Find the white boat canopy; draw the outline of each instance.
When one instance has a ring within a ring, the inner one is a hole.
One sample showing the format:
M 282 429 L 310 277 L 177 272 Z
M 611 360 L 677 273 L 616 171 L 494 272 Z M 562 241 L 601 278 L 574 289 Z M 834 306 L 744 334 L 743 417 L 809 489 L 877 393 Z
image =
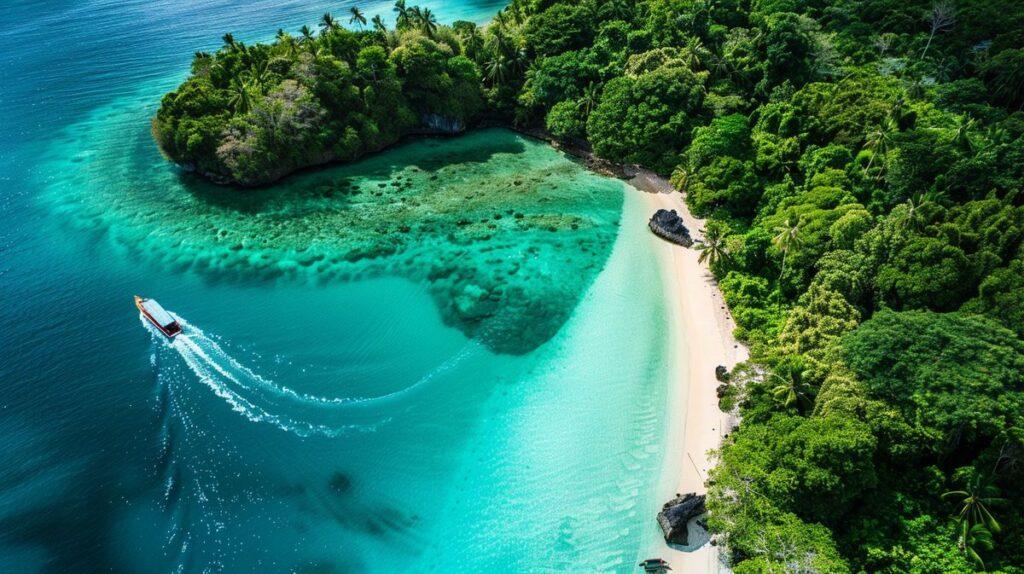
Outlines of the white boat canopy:
M 142 306 L 151 317 L 162 326 L 166 327 L 176 321 L 156 300 L 149 299 L 142 302 Z

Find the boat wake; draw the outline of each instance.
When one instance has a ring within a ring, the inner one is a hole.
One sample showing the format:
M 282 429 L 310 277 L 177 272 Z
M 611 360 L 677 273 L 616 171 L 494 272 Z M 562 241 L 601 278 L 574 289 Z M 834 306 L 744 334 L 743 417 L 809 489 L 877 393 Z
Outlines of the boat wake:
M 229 354 L 216 339 L 176 314 L 170 314 L 182 327 L 184 331 L 172 340 L 166 338 L 140 314 L 140 320 L 151 334 L 155 342 L 176 352 L 195 376 L 235 411 L 253 422 L 269 423 L 284 431 L 304 437 L 316 435 L 334 437 L 348 433 L 373 431 L 392 419 L 386 417 L 370 424 L 344 424 L 315 422 L 319 419 L 334 419 L 346 409 L 370 406 L 384 406 L 420 389 L 440 375 L 450 370 L 467 358 L 481 351 L 483 346 L 470 340 L 462 349 L 404 388 L 378 396 L 328 397 L 300 392 L 261 375 Z
M 140 321 L 152 336 L 151 368 L 155 379 L 154 408 L 158 416 L 159 440 L 153 465 L 155 523 L 160 528 L 166 572 L 219 571 L 208 566 L 244 563 L 246 544 L 240 542 L 249 532 L 237 525 L 279 520 L 276 513 L 296 495 L 305 505 L 314 493 L 300 492 L 265 476 L 253 465 L 254 435 L 234 429 L 225 433 L 225 417 L 233 418 L 227 409 L 210 408 L 210 399 L 218 408 L 220 404 L 194 383 L 197 379 L 229 408 L 249 421 L 269 425 L 294 437 L 337 437 L 352 433 L 371 432 L 384 425 L 409 402 L 409 394 L 427 389 L 447 372 L 486 347 L 472 341 L 402 389 L 374 397 L 330 397 L 300 392 L 259 371 L 260 359 L 243 350 L 235 350 L 230 343 L 171 313 L 184 330 L 173 339 L 168 339 L 140 313 Z M 376 514 L 350 505 L 338 507 L 340 498 L 317 495 L 315 507 L 329 510 L 334 521 L 355 525 L 349 512 L 359 516 Z M 388 531 L 401 520 L 373 518 L 372 529 Z M 282 444 L 270 439 L 265 444 L 285 445 L 293 443 L 287 436 Z

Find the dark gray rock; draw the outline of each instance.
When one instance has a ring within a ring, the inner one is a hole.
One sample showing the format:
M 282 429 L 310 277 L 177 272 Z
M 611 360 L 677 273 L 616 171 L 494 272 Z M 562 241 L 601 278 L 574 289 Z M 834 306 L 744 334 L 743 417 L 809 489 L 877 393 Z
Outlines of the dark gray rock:
M 445 117 L 437 114 L 425 114 L 421 116 L 421 121 L 423 125 L 430 130 L 445 134 L 458 134 L 466 131 L 466 126 L 462 121 L 452 118 Z
M 729 372 L 727 368 L 722 365 L 716 366 L 715 373 L 716 379 L 720 382 L 725 383 L 729 383 Z
M 689 544 L 689 535 L 687 523 L 691 519 L 702 515 L 707 512 L 705 505 L 705 496 L 692 493 L 686 493 L 664 504 L 662 510 L 657 517 L 658 522 L 663 532 L 666 542 L 685 546 Z
M 677 214 L 675 210 L 668 210 L 660 209 L 653 215 L 649 221 L 649 228 L 657 235 L 662 238 L 685 247 L 691 247 L 693 242 L 688 230 L 685 226 L 681 217 Z

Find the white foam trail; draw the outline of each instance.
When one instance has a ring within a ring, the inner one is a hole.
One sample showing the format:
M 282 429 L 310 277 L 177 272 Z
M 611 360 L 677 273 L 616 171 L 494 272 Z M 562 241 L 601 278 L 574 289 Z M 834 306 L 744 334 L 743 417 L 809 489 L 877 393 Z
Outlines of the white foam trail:
M 325 405 L 341 405 L 366 403 L 396 398 L 409 393 L 443 373 L 452 369 L 465 359 L 481 350 L 481 346 L 476 341 L 469 341 L 456 353 L 411 385 L 393 392 L 375 396 L 353 397 L 325 397 L 298 392 L 286 386 L 277 384 L 264 378 L 239 362 L 224 350 L 217 342 L 198 327 L 189 323 L 177 314 L 170 313 L 187 332 L 177 337 L 183 339 L 198 352 L 203 353 L 203 358 L 216 365 L 218 360 L 224 361 L 231 367 L 266 389 L 282 396 L 304 402 Z M 217 366 L 218 371 L 224 376 L 229 377 L 237 384 L 245 386 L 242 382 L 226 373 Z M 216 358 L 212 358 L 199 348 L 200 341 Z
M 306 405 L 313 403 L 345 404 L 360 401 L 349 399 L 325 399 L 314 396 L 310 399 L 289 389 L 283 390 L 271 381 L 265 379 L 232 357 L 215 341 L 198 328 L 189 324 L 175 314 L 174 318 L 188 331 L 180 334 L 173 340 L 168 340 L 140 313 L 140 320 L 156 340 L 161 340 L 169 347 L 175 350 L 198 379 L 229 405 L 233 411 L 243 415 L 252 422 L 270 423 L 284 431 L 305 437 L 316 435 L 335 437 L 354 431 L 372 431 L 391 419 L 386 419 L 374 425 L 349 425 L 331 426 L 304 421 L 273 413 L 255 403 L 258 394 L 251 400 L 242 395 L 246 392 L 259 393 L 258 386 Z

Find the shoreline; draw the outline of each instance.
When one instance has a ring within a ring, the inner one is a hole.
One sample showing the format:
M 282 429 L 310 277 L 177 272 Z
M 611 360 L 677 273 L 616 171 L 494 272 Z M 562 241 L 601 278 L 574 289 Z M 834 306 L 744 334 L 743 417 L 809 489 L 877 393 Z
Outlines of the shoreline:
M 715 376 L 715 366 L 723 365 L 730 369 L 749 357 L 748 349 L 733 337 L 735 325 L 718 288 L 706 265 L 698 262 L 699 252 L 657 238 L 671 331 L 670 343 L 683 347 L 672 354 L 673 364 L 669 406 L 669 421 L 666 460 L 670 468 L 665 469 L 666 476 L 661 487 L 674 489 L 658 494 L 663 501 L 668 501 L 678 493 L 706 493 L 705 480 L 714 463 L 707 452 L 721 446 L 724 438 L 738 422 L 732 415 L 719 411 L 716 390 L 719 384 Z M 701 238 L 704 221 L 693 216 L 687 208 L 682 196 L 665 179 L 652 172 L 641 169 L 626 182 L 642 193 L 646 205 L 652 213 L 658 209 L 676 210 L 696 241 Z M 716 572 L 720 571 L 718 547 L 707 543 L 692 551 L 684 551 L 662 543 L 662 555 L 678 572 Z M 644 518 L 654 523 L 654 515 Z
M 669 345 L 683 347 L 681 354 L 676 347 L 670 353 L 670 377 L 667 406 L 669 423 L 666 433 L 666 467 L 659 485 L 659 506 L 681 493 L 707 494 L 705 482 L 714 462 L 708 452 L 720 448 L 725 438 L 739 422 L 739 418 L 718 408 L 716 366 L 723 365 L 730 371 L 739 363 L 749 359 L 749 349 L 734 337 L 735 323 L 715 280 L 707 266 L 699 262 L 699 252 L 652 235 L 661 271 L 669 324 Z M 683 220 L 694 242 L 702 240 L 705 220 L 694 217 L 685 203 L 683 194 L 675 190 L 667 178 L 640 166 L 619 164 L 597 157 L 586 142 L 560 142 L 544 130 L 505 127 L 521 135 L 541 141 L 577 160 L 587 169 L 600 175 L 619 179 L 640 193 L 650 216 L 659 209 L 674 210 Z M 649 557 L 664 557 L 677 571 L 709 573 L 730 571 L 720 563 L 719 547 L 706 542 L 692 551 L 667 545 L 659 528 L 653 525 L 658 535 L 657 551 Z M 656 522 L 654 514 L 643 519 Z

